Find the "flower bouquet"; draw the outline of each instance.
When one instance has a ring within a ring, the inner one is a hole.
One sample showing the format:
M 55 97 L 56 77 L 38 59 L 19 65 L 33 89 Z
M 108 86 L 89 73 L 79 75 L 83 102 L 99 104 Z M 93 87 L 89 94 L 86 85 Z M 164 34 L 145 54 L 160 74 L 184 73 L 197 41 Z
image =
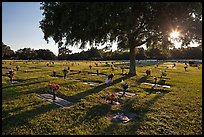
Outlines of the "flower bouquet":
M 17 72 L 19 70 L 20 66 L 18 65 L 16 66 Z
M 56 100 L 56 91 L 61 87 L 57 84 L 50 84 L 48 85 L 53 92 L 53 100 Z
M 52 73 L 55 78 L 56 76 L 56 70 L 53 70 Z
M 10 71 L 9 69 L 9 72 L 7 74 L 10 79 L 11 83 L 13 81 L 13 77 L 15 73 L 16 75 L 16 71 L 11 69 Z
M 90 64 L 89 68 L 91 69 L 92 67 Z
M 124 83 L 121 83 L 121 87 L 122 85 L 123 90 L 127 90 L 129 86 L 127 83 L 128 82 Z
M 125 70 L 124 66 L 119 67 L 121 68 L 122 72 L 123 75 L 124 73 L 124 68 Z
M 122 95 L 123 97 L 125 93 L 129 87 L 128 83 L 126 81 L 125 84 L 123 80 L 122 79 L 121 85 L 123 89 L 123 94 Z
M 188 67 L 187 63 L 184 67 L 185 70 L 185 72 Z
M 151 75 L 151 69 L 147 69 L 146 72 L 147 76 Z
M 166 71 L 162 71 L 161 76 L 162 79 L 162 76 L 167 76 L 167 72 Z
M 107 100 L 105 101 L 110 101 L 110 104 L 113 104 L 113 100 L 117 99 L 116 98 L 116 96 L 112 93 L 108 94 L 107 94 L 105 98 Z

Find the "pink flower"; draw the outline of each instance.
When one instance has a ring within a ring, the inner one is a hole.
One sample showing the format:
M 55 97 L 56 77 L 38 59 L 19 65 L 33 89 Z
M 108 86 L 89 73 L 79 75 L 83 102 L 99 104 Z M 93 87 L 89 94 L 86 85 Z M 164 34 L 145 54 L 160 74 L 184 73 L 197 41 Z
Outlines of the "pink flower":
M 53 70 L 53 72 L 56 72 L 56 70 Z
M 16 74 L 16 71 L 15 70 L 11 70 L 10 69 L 9 74 L 12 75 Z

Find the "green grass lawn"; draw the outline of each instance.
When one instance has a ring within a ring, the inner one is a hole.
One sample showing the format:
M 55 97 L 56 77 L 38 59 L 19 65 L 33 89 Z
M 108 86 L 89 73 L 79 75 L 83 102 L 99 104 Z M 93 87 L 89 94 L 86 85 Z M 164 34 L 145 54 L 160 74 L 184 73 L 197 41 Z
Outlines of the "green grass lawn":
M 88 74 L 89 71 L 95 73 L 98 68 L 100 73 L 111 74 L 111 65 L 106 65 L 104 61 L 98 61 L 98 66 L 95 65 L 95 61 L 77 61 L 73 62 L 69 61 L 56 61 L 48 67 L 46 61 L 35 64 L 31 62 L 24 64 L 23 61 L 17 61 L 15 62 L 7 60 L 6 64 L 2 64 L 2 135 L 16 134 L 49 135 L 59 134 L 68 135 L 87 135 L 91 134 L 100 135 L 196 135 L 202 135 L 202 70 L 195 67 L 189 67 L 187 71 L 184 71 L 184 63 L 176 63 L 176 69 L 170 68 L 166 69 L 166 65 L 174 65 L 170 62 L 161 63 L 156 69 L 154 63 L 144 63 L 136 66 L 137 76 L 132 77 L 120 75 L 121 69 L 116 66 L 127 65 L 129 63 L 115 62 L 115 68 L 114 72 L 113 85 L 108 87 L 104 83 L 106 77 L 93 76 Z M 48 87 L 49 83 L 58 83 L 60 86 L 57 96 L 74 103 L 69 107 L 60 107 L 54 104 L 40 98 L 37 95 L 44 93 L 51 93 Z M 132 97 L 121 97 L 119 101 L 123 102 L 119 105 L 112 105 L 106 102 L 103 97 L 106 93 L 110 93 L 118 90 L 122 90 L 121 83 L 122 79 L 130 85 L 129 91 L 137 95 Z M 111 122 L 112 115 L 119 112 L 128 113 L 132 113 L 136 114 L 136 119 L 125 124 Z M 148 85 L 140 84 L 143 82 L 153 82 L 153 76 L 160 76 L 160 70 L 167 70 L 167 76 L 162 78 L 159 84 L 171 85 L 171 89 L 167 89 L 160 87 L 153 88 Z M 70 66 L 72 71 L 66 76 L 69 78 L 79 79 L 85 81 L 95 81 L 100 83 L 92 86 L 84 84 L 81 82 L 77 82 L 63 79 L 62 69 L 66 68 Z M 20 82 L 16 84 L 6 84 L 9 79 L 6 75 L 6 67 L 10 67 L 16 70 L 15 65 L 20 65 L 20 69 L 14 77 L 14 81 Z M 145 72 L 147 68 L 152 68 L 152 74 L 147 77 Z M 57 70 L 57 78 L 51 76 L 53 69 Z M 88 67 L 92 64 L 92 70 Z M 83 72 L 78 73 L 79 69 Z M 128 72 L 128 68 L 124 71 Z

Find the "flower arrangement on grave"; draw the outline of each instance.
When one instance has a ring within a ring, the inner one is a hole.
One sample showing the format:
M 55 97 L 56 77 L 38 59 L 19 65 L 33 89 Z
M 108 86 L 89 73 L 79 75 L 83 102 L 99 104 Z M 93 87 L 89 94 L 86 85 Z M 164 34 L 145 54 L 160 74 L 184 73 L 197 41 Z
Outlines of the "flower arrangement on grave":
M 68 66 L 67 69 L 70 70 L 70 66 Z
M 151 75 L 151 69 L 147 69 L 146 72 L 147 76 Z
M 124 66 L 119 67 L 121 68 L 122 72 L 123 75 L 124 73 Z
M 56 70 L 53 70 L 52 73 L 55 78 L 56 76 Z
M 47 86 L 49 86 L 53 93 L 53 100 L 56 100 L 56 94 L 57 90 L 61 87 L 57 84 L 50 84 Z
M 92 67 L 90 64 L 89 66 L 90 70 Z
M 200 71 L 200 65 L 197 65 L 197 67 Z
M 185 72 L 188 67 L 187 63 L 184 67 L 185 70 Z
M 20 66 L 18 65 L 16 66 L 17 72 L 19 70 Z
M 115 70 L 113 66 L 111 67 L 111 71 L 114 71 Z
M 109 93 L 111 94 L 107 94 L 105 98 L 107 100 L 105 101 L 110 101 L 110 104 L 113 104 L 113 100 L 117 98 L 116 97 L 113 93 Z
M 121 87 L 122 85 L 123 90 L 127 90 L 129 86 L 127 82 L 124 82 L 122 79 L 121 83 Z
M 65 79 L 68 72 L 68 70 L 66 68 L 62 70 L 64 75 L 64 79 Z
M 129 87 L 128 83 L 123 81 L 122 79 L 121 83 L 122 89 L 123 87 L 123 92 L 122 96 L 124 96 L 125 93 Z
M 12 69 L 10 70 L 9 71 L 7 74 L 10 79 L 11 83 L 13 81 L 13 77 L 16 73 L 16 71 Z
M 161 76 L 162 79 L 162 76 L 167 76 L 167 72 L 166 71 L 162 71 Z

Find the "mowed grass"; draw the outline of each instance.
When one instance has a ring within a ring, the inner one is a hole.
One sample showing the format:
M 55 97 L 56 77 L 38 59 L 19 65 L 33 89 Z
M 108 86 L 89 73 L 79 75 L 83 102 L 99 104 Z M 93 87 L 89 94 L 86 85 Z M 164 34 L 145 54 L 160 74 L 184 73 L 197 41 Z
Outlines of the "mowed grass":
M 174 64 L 170 62 L 161 63 L 157 69 L 154 63 L 143 63 L 136 66 L 137 76 L 132 77 L 120 75 L 122 69 L 115 67 L 123 65 L 127 66 L 126 72 L 128 72 L 128 63 L 114 62 L 115 69 L 112 73 L 115 75 L 113 79 L 113 85 L 108 87 L 104 83 L 106 77 L 93 76 L 88 74 L 88 72 L 95 72 L 99 68 L 99 73 L 110 74 L 111 72 L 111 62 L 108 62 L 110 65 L 106 65 L 104 61 L 98 61 L 98 67 L 95 65 L 95 61 L 56 61 L 48 67 L 46 61 L 39 62 L 36 64 L 29 62 L 25 65 L 22 60 L 14 62 L 7 60 L 6 64 L 2 64 L 2 135 L 16 134 L 49 135 L 59 134 L 68 135 L 88 135 L 92 134 L 99 135 L 196 135 L 202 135 L 202 68 L 189 67 L 185 73 L 184 68 L 184 63 L 176 63 L 176 69 L 171 68 L 166 69 L 166 66 Z M 48 86 L 49 83 L 58 83 L 60 86 L 57 96 L 74 103 L 69 107 L 60 107 L 36 96 L 43 93 L 50 93 Z M 128 97 L 120 97 L 121 105 L 112 105 L 106 102 L 102 97 L 107 93 L 115 92 L 117 90 L 122 90 L 120 83 L 122 79 L 130 85 L 129 92 L 135 93 L 138 96 Z M 112 115 L 119 112 L 128 113 L 132 113 L 136 114 L 136 119 L 125 124 L 121 123 L 115 123 L 111 122 Z M 160 76 L 161 71 L 167 69 L 167 76 L 162 79 L 159 83 L 171 86 L 171 88 L 167 89 L 160 87 L 155 87 L 153 90 L 151 86 L 140 84 L 143 82 L 148 82 L 153 83 L 153 76 Z M 101 83 L 91 86 L 79 82 L 63 79 L 62 69 L 66 68 L 70 66 L 72 71 L 66 76 L 69 78 L 79 79 L 85 81 L 95 81 Z M 14 69 L 16 65 L 20 65 L 20 69 L 14 77 L 14 81 L 18 81 L 18 84 L 6 84 L 9 79 L 6 75 L 6 67 L 10 67 Z M 147 78 L 145 72 L 147 68 L 151 68 L 153 73 Z M 55 68 L 58 78 L 51 77 L 51 73 Z M 88 67 L 92 64 L 92 70 Z M 83 72 L 78 73 L 78 69 Z

